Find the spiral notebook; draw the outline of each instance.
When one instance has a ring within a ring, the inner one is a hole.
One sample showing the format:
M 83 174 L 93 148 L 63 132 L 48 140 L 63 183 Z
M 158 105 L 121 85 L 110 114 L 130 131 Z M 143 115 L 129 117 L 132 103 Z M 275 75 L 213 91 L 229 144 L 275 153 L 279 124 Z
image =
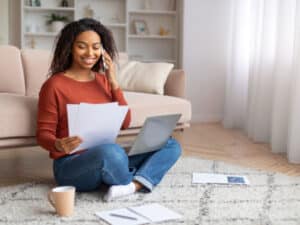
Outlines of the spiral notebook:
M 174 220 L 182 218 L 181 215 L 157 203 L 149 204 L 139 206 L 116 209 L 112 210 L 97 212 L 95 213 L 97 217 L 111 225 L 136 225 L 152 223 L 160 222 L 170 220 Z

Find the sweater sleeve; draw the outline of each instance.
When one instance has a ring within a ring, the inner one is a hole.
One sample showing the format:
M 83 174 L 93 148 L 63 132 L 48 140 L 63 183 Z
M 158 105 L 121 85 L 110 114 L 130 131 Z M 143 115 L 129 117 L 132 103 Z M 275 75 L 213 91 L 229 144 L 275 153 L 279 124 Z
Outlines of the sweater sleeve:
M 121 89 L 119 88 L 115 90 L 111 90 L 112 96 L 112 100 L 118 102 L 120 106 L 121 105 L 128 105 L 126 100 L 125 99 L 125 98 Z M 122 125 L 122 129 L 127 129 L 129 126 L 131 119 L 131 113 L 130 109 L 129 109 L 124 120 Z
M 101 79 L 101 83 L 103 86 L 105 90 L 109 95 L 111 97 L 111 101 L 114 102 L 118 102 L 120 106 L 121 105 L 128 105 L 126 100 L 120 87 L 115 90 L 112 90 L 111 84 L 109 82 L 106 75 L 104 74 L 99 74 Z M 131 111 L 129 108 L 122 125 L 121 128 L 122 129 L 126 129 L 129 127 L 131 120 Z
M 38 107 L 37 124 L 37 129 L 36 133 L 37 143 L 44 148 L 49 151 L 56 151 L 55 146 L 56 135 L 56 131 L 58 120 L 58 104 L 56 99 L 55 90 L 51 83 L 47 82 L 42 86 L 39 95 Z

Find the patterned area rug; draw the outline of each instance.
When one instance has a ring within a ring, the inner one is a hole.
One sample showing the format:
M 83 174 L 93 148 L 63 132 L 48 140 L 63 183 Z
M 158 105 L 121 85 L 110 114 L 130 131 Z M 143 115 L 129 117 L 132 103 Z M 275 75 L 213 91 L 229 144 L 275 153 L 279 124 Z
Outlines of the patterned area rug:
M 102 202 L 103 192 L 81 193 L 76 194 L 75 214 L 69 218 L 59 218 L 47 201 L 47 193 L 53 185 L 48 183 L 28 183 L 15 186 L 0 188 L 0 224 L 45 225 L 68 224 L 106 224 L 98 219 L 93 212 L 148 203 L 159 203 L 183 215 L 183 219 L 178 221 L 171 221 L 159 224 L 217 225 L 300 225 L 300 178 L 286 176 L 281 174 L 264 172 L 235 166 L 221 162 L 191 158 L 182 158 L 166 176 L 159 186 L 150 194 L 137 194 L 109 203 Z M 249 186 L 231 185 L 218 185 L 214 184 L 200 185 L 191 184 L 192 172 L 206 172 L 227 173 L 248 176 L 251 183 Z

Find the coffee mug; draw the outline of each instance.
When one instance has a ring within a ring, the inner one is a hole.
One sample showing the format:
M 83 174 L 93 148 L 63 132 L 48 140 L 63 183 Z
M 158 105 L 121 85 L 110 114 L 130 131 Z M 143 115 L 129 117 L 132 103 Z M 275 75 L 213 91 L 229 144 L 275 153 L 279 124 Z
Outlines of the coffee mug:
M 59 187 L 53 188 L 48 194 L 48 199 L 50 203 L 55 209 L 59 216 L 71 216 L 73 213 L 74 208 L 75 192 L 75 187 L 71 186 L 61 186 Z

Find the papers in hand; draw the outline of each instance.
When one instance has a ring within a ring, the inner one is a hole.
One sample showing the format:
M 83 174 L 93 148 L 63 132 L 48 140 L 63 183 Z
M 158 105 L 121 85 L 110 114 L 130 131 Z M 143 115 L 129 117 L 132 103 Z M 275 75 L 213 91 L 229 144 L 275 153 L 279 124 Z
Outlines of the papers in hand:
M 76 151 L 93 147 L 97 145 L 103 144 L 114 143 L 122 124 L 128 110 L 128 106 L 120 106 L 115 101 L 114 103 L 98 104 L 90 104 L 86 103 L 74 104 L 67 104 L 68 123 L 69 131 L 69 136 L 79 136 L 83 141 L 78 147 L 71 152 L 72 153 L 76 152 Z
M 140 206 L 125 208 L 118 209 L 106 211 L 98 212 L 95 213 L 98 217 L 112 225 L 135 225 L 144 224 L 169 220 L 179 219 L 183 217 L 179 214 L 159 204 L 154 203 Z
M 207 173 L 193 173 L 192 182 L 193 183 L 207 183 L 226 184 L 249 184 L 249 180 L 248 179 L 246 176 L 228 175 L 223 174 Z

